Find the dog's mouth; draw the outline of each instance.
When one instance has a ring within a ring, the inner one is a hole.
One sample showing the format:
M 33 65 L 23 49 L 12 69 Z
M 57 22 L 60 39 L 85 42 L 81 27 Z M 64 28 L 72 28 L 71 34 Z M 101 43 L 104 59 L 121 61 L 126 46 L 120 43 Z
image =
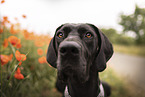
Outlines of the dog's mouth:
M 68 79 L 73 76 L 73 71 L 71 67 L 65 67 L 67 68 L 59 69 L 58 70 L 58 76 L 59 80 L 64 81 L 62 82 L 67 82 Z
M 59 80 L 64 81 L 62 82 L 72 81 L 77 83 L 80 82 L 78 83 L 83 83 L 87 81 L 88 79 L 88 75 L 87 77 L 85 70 L 84 72 L 80 72 L 84 70 L 80 69 L 77 67 L 67 66 L 69 67 L 66 67 L 62 69 L 58 69 L 58 76 Z
M 71 76 L 73 72 L 73 71 L 72 67 L 65 67 L 67 68 L 63 69 L 64 74 L 68 76 Z

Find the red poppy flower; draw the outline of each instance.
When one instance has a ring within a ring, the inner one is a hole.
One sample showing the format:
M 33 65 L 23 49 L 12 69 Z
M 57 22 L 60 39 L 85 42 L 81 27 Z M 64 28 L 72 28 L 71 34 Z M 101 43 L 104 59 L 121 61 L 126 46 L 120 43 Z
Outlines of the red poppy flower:
M 21 48 L 22 47 L 21 42 L 21 40 L 19 38 L 16 46 L 16 48 Z
M 21 58 L 23 62 L 24 61 L 26 60 L 26 55 L 25 54 L 21 54 Z
M 8 39 L 8 40 L 14 47 L 20 40 L 15 36 L 10 36 Z
M 8 46 L 8 39 L 5 39 L 3 45 L 5 48 Z
M 16 34 L 18 32 L 14 29 L 14 25 L 12 24 L 10 28 L 10 33 L 12 34 Z
M 15 52 L 16 59 L 19 61 L 22 61 L 20 60 L 25 61 L 26 59 L 26 55 L 25 54 L 21 54 L 18 50 Z
M 26 18 L 26 15 L 22 15 L 23 18 Z
M 5 0 L 2 0 L 1 3 L 1 4 L 5 2 Z
M 21 43 L 20 43 L 16 45 L 16 48 L 21 48 L 22 47 Z
M 10 54 L 9 57 L 10 62 L 11 61 L 13 57 L 13 54 Z
M 18 50 L 15 52 L 15 56 L 18 61 L 21 61 L 21 54 Z
M 43 42 L 39 40 L 35 40 L 35 46 L 40 47 L 44 46 L 44 42 Z
M 8 21 L 8 17 L 6 16 L 4 16 L 3 19 L 3 21 Z M 3 0 L 3 1 L 4 1 L 5 0 Z
M 3 28 L 0 28 L 0 34 L 3 33 Z
M 17 65 L 21 66 L 22 62 L 21 62 Z
M 40 57 L 38 60 L 39 63 L 41 64 L 46 63 L 46 57 L 42 56 L 44 57 Z
M 38 55 L 42 55 L 43 54 L 43 50 L 41 48 L 37 49 L 37 51 Z
M 3 65 L 7 64 L 10 60 L 9 56 L 7 55 L 0 55 L 0 59 L 1 65 Z
M 17 68 L 17 72 L 16 70 L 14 77 L 19 80 L 24 79 L 24 77 L 21 73 L 20 68 Z

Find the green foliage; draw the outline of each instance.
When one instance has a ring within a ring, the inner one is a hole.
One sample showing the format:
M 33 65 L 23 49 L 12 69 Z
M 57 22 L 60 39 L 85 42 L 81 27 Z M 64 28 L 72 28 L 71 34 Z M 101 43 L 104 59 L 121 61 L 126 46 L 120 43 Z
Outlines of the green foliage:
M 145 8 L 139 8 L 136 4 L 136 7 L 133 14 L 127 15 L 121 14 L 120 17 L 121 21 L 119 23 L 122 27 L 123 25 L 123 31 L 126 32 L 130 31 L 136 34 L 136 43 L 139 44 L 145 44 Z
M 110 84 L 108 85 L 111 85 L 112 92 L 111 97 L 129 97 L 126 95 L 130 95 L 129 94 L 127 91 L 126 93 L 127 89 L 124 87 L 124 83 L 120 80 L 122 79 L 118 78 L 114 71 L 110 68 L 106 68 L 108 69 L 104 71 L 105 72 L 100 73 L 100 76 L 101 80 L 106 81 L 108 83 Z
M 112 28 L 106 29 L 105 28 L 101 29 L 103 32 L 113 44 L 117 44 L 130 45 L 134 44 L 134 39 L 132 37 L 126 36 L 123 32 L 122 34 L 118 34 L 116 30 Z
M 142 90 L 137 88 L 137 86 L 136 88 L 134 84 L 131 84 L 130 81 L 129 83 L 127 79 L 119 75 L 117 75 L 117 74 L 113 69 L 109 67 L 110 68 L 108 68 L 104 71 L 100 73 L 100 79 L 103 81 L 107 82 L 111 87 L 112 93 L 110 97 L 145 97 L 145 95 L 144 91 L 139 91 Z
M 39 47 L 35 46 L 35 44 L 33 40 L 26 40 L 22 33 L 19 33 L 14 35 L 9 32 L 9 29 L 4 28 L 5 32 L 1 34 L 0 35 L 0 55 L 2 54 L 6 55 L 13 54 L 13 57 L 11 61 L 10 61 L 6 64 L 2 66 L 0 61 L 0 64 L 0 87 L 0 97 L 59 97 L 61 94 L 57 92 L 55 88 L 56 74 L 56 69 L 53 68 L 48 65 L 50 64 L 45 63 L 41 64 L 38 62 L 38 58 L 42 57 L 40 56 L 46 56 L 46 53 L 44 52 L 43 55 L 39 55 L 37 54 L 37 50 L 38 48 L 42 48 L 43 50 L 44 51 L 47 49 L 48 45 L 44 45 L 43 47 Z M 5 48 L 2 46 L 5 39 L 12 35 L 15 36 L 16 36 L 20 39 L 21 39 L 22 48 L 18 49 L 9 44 L 9 46 Z M 23 54 L 27 54 L 27 58 L 26 61 L 23 61 L 21 66 L 17 65 L 20 63 L 16 60 L 15 53 L 16 50 L 18 50 Z M 21 72 L 24 76 L 24 78 L 23 80 L 19 80 L 13 77 L 16 70 L 17 66 L 21 68 Z

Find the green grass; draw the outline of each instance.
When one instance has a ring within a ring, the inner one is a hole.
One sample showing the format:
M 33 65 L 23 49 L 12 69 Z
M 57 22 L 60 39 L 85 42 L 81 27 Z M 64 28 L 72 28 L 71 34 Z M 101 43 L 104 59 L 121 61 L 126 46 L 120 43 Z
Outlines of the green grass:
M 113 71 L 110 67 L 108 68 L 103 72 L 100 73 L 100 79 L 108 83 L 110 84 L 108 85 L 111 85 L 112 92 L 111 97 L 145 97 L 145 95 L 144 91 L 139 88 L 133 84 L 128 81 L 124 78 L 123 77 L 116 74 L 115 71 Z
M 101 72 L 100 72 L 99 76 L 100 74 L 100 79 L 108 83 L 111 87 L 111 96 L 109 97 L 145 97 L 145 95 L 144 91 L 139 88 L 133 84 L 126 80 L 121 76 L 116 74 L 114 70 L 112 68 L 108 67 L 105 71 Z M 50 92 L 48 89 L 44 89 L 44 90 L 41 95 L 44 97 L 47 97 L 49 94 L 49 97 L 62 97 L 60 93 L 55 89 L 57 88 L 52 89 Z
M 115 52 L 119 52 L 128 54 L 141 56 L 145 57 L 145 46 L 133 45 L 127 45 L 129 46 L 125 45 L 115 45 L 117 44 L 113 45 L 114 49 Z

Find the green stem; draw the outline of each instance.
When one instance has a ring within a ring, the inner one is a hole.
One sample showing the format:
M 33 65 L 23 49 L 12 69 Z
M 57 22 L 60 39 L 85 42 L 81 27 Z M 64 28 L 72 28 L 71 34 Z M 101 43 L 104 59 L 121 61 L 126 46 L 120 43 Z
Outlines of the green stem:
M 1 92 L 0 90 L 1 94 L 2 94 L 3 89 L 2 86 L 3 88 L 2 83 L 3 85 L 2 78 L 2 66 L 0 61 L 0 66 L 1 64 L 0 68 L 1 72 Z M 2 96 L 2 95 L 1 95 L 1 96 Z
M 10 71 L 13 67 L 13 65 L 16 61 L 15 57 L 10 64 L 9 67 L 9 69 Z
M 2 92 L 0 89 L 1 97 L 5 97 L 7 96 L 3 93 Z
M 14 74 L 14 73 L 19 65 L 17 65 L 21 62 L 19 62 L 16 66 L 12 72 L 12 74 L 11 74 L 7 84 L 5 88 L 6 90 L 8 86 Z
M 22 80 L 18 83 L 12 95 L 12 97 L 14 97 L 14 96 L 16 93 L 18 88 L 24 80 L 28 78 L 29 75 L 30 77 L 30 74 L 28 75 Z
M 16 59 L 15 55 L 15 51 L 16 52 L 14 48 L 11 43 L 8 42 L 12 51 L 13 54 Z
M 5 90 L 8 86 L 11 80 L 14 75 L 15 72 L 18 67 L 20 62 L 22 62 L 23 58 L 22 57 L 21 61 L 18 62 L 18 63 L 13 70 L 11 74 L 7 84 L 5 88 Z M 29 52 L 25 55 L 27 56 Z

